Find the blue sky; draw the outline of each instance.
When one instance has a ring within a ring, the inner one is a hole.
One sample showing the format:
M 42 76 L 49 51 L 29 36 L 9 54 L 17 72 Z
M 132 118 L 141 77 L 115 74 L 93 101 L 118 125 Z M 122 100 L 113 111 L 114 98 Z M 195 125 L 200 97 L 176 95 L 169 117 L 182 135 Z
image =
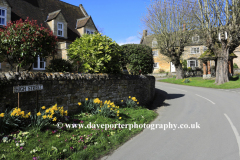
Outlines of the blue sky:
M 60 0 L 69 3 L 73 5 L 79 6 L 79 4 L 82 4 L 88 14 L 92 17 L 94 22 L 96 26 L 103 29 L 103 34 L 111 38 L 119 44 L 121 45 L 123 44 L 132 43 L 139 44 L 141 36 L 139 33 L 142 33 L 144 28 L 140 20 L 142 16 L 146 13 L 146 6 L 150 5 L 150 0 L 84 0 Z

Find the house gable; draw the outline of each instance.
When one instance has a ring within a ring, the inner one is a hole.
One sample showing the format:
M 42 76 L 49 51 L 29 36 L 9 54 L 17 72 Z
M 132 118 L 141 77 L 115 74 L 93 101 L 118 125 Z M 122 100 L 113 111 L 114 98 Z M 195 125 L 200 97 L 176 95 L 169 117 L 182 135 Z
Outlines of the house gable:
M 87 16 L 89 17 L 85 17 L 77 20 L 77 22 L 76 27 L 78 31 L 80 34 L 81 35 L 85 34 L 83 33 L 94 32 L 98 32 L 98 31 L 91 17 L 92 16 Z
M 58 36 L 58 38 L 62 38 L 66 39 L 68 38 L 67 35 L 68 35 L 67 32 L 67 24 L 68 24 L 66 20 L 61 12 L 61 10 L 59 10 L 48 14 L 47 18 L 47 22 L 49 26 L 49 28 L 54 32 L 52 33 L 56 36 Z M 63 33 L 59 35 L 58 31 L 59 29 L 58 25 L 59 23 L 62 27 L 61 28 L 61 33 Z

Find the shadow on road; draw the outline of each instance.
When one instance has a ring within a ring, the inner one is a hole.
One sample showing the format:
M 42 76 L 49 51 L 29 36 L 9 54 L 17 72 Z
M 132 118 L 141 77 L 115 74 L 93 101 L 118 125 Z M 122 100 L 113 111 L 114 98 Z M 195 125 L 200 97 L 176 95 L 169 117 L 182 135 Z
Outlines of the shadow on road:
M 168 106 L 170 105 L 164 102 L 167 98 L 167 100 L 173 99 L 180 98 L 186 95 L 182 94 L 168 94 L 166 91 L 155 88 L 155 96 L 152 104 L 149 108 L 149 109 L 154 110 L 162 106 Z

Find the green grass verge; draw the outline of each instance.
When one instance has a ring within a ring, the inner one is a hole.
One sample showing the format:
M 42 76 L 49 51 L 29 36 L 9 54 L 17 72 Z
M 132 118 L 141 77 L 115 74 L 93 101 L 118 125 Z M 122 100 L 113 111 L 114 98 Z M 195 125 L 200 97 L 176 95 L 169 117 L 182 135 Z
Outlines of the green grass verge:
M 128 128 L 111 128 L 106 130 L 99 128 L 94 129 L 86 128 L 74 128 L 69 129 L 65 128 L 60 129 L 53 125 L 52 125 L 45 129 L 47 130 L 41 131 L 29 130 L 28 133 L 21 134 L 17 133 L 13 133 L 7 138 L 12 140 L 7 143 L 0 142 L 0 159 L 7 159 L 11 160 L 15 159 L 28 160 L 34 159 L 37 160 L 41 159 L 48 160 L 67 159 L 76 160 L 95 159 L 105 155 L 115 149 L 128 140 L 133 136 L 137 134 L 143 130 L 142 128 L 138 128 L 129 130 Z M 120 108 L 119 117 L 123 117 L 121 119 L 111 118 L 107 118 L 100 115 L 92 115 L 87 113 L 75 114 L 72 119 L 68 124 L 72 124 L 73 122 L 77 124 L 84 124 L 86 127 L 91 121 L 91 124 L 134 124 L 135 121 L 138 124 L 148 123 L 155 119 L 157 115 L 155 112 L 141 107 L 135 108 Z
M 185 84 L 183 79 L 181 79 L 176 80 L 175 78 L 170 78 L 161 80 L 157 80 L 160 82 L 164 82 L 176 84 L 191 86 L 202 87 L 210 88 L 225 89 L 229 89 L 240 88 L 240 80 L 238 76 L 233 76 L 235 77 L 230 78 L 230 81 L 226 83 L 220 85 L 216 85 L 214 79 L 209 80 L 205 80 L 201 77 L 185 78 L 190 80 L 190 82 Z

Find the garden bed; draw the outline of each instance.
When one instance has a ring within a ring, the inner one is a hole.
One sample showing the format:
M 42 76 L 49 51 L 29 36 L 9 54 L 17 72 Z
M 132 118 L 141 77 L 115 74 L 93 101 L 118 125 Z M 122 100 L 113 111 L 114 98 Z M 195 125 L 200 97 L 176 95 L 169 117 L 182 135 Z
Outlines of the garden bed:
M 17 127 L 7 135 L 2 133 L 0 137 L 1 142 L 0 145 L 0 159 L 17 159 L 28 160 L 33 159 L 37 160 L 41 159 L 45 160 L 64 159 L 74 159 L 78 160 L 83 159 L 95 159 L 105 155 L 126 141 L 134 135 L 142 131 L 142 128 L 135 128 L 130 130 L 129 128 L 122 128 L 121 124 L 141 124 L 150 122 L 158 115 L 155 112 L 137 105 L 138 103 L 135 97 L 130 98 L 120 106 L 115 106 L 113 102 L 107 101 L 103 102 L 98 99 L 90 100 L 87 99 L 83 102 L 79 102 L 79 111 L 77 114 L 67 115 L 68 113 L 61 108 L 55 105 L 47 109 L 43 106 L 37 114 L 32 115 L 28 113 L 26 115 L 24 112 L 17 109 L 8 113 L 0 114 L 1 125 L 3 125 L 3 119 L 9 116 L 22 120 L 25 119 L 26 125 L 32 124 L 25 129 L 21 128 L 22 131 L 19 131 L 19 127 Z M 112 126 L 104 128 L 96 125 L 99 124 L 112 124 Z M 48 121 L 50 125 L 45 125 Z M 36 119 L 36 123 L 32 121 Z

